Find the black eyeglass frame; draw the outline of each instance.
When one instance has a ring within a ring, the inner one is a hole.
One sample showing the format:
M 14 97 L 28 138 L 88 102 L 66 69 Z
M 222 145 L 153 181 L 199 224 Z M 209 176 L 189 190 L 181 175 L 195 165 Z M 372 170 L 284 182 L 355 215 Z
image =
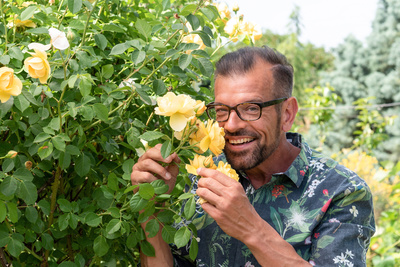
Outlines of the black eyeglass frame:
M 259 119 L 261 117 L 263 108 L 266 107 L 272 106 L 283 102 L 289 98 L 287 97 L 282 97 L 284 98 L 280 98 L 260 103 L 258 102 L 246 102 L 240 103 L 236 105 L 233 107 L 223 104 L 212 102 L 206 105 L 207 108 L 206 111 L 207 114 L 210 119 L 215 119 L 210 116 L 209 112 L 209 108 L 211 107 L 220 106 L 224 106 L 228 108 L 229 109 L 228 116 L 226 120 L 216 121 L 220 122 L 224 122 L 228 121 L 232 110 L 234 110 L 240 119 L 244 121 L 255 121 Z M 242 118 L 239 111 L 237 109 L 238 106 L 244 104 L 254 104 L 259 106 L 260 108 L 260 113 L 258 118 L 257 119 L 247 120 Z

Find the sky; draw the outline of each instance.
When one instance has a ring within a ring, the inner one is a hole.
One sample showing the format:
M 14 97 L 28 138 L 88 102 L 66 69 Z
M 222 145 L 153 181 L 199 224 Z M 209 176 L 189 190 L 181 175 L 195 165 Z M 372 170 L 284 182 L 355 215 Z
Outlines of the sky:
M 309 42 L 317 46 L 322 46 L 328 49 L 334 48 L 344 40 L 348 35 L 352 34 L 362 42 L 370 34 L 372 30 L 371 26 L 376 12 L 379 0 L 225 0 L 216 2 L 225 2 L 231 8 L 236 1 L 240 9 L 238 14 L 243 14 L 245 20 L 251 21 L 261 25 L 262 29 L 269 29 L 275 33 L 283 34 L 288 32 L 289 17 L 296 5 L 300 7 L 300 19 L 302 26 L 302 33 L 299 39 L 303 42 Z

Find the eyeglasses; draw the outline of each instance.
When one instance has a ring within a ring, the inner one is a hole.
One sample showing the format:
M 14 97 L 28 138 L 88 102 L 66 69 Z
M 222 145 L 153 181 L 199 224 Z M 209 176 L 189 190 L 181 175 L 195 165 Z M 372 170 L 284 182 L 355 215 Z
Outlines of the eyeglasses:
M 289 98 L 286 97 L 260 103 L 252 102 L 247 102 L 241 103 L 233 107 L 223 104 L 213 102 L 207 105 L 206 111 L 209 118 L 215 120 L 219 122 L 224 122 L 228 120 L 231 112 L 231 110 L 235 110 L 239 118 L 244 121 L 253 121 L 257 120 L 261 117 L 262 113 L 262 108 L 278 104 L 288 99 Z

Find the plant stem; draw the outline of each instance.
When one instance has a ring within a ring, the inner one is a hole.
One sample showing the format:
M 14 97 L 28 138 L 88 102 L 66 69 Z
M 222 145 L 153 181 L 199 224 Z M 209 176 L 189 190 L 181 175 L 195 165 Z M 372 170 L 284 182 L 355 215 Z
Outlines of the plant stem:
M 53 225 L 54 213 L 56 207 L 57 195 L 57 194 L 59 187 L 61 175 L 61 169 L 58 165 L 57 170 L 54 178 L 54 182 L 52 186 L 52 190 L 50 208 L 50 213 L 48 223 L 48 229 L 50 229 L 51 229 L 52 223 Z M 45 256 L 44 260 L 47 261 L 48 257 L 49 257 L 50 251 L 48 250 L 45 251 Z M 50 230 L 49 231 L 49 234 L 51 234 Z
M 63 89 L 62 93 L 59 100 L 58 101 L 58 112 L 60 128 L 60 133 L 62 133 L 62 118 L 61 107 L 61 103 L 67 88 L 67 84 L 66 84 Z
M 84 31 L 82 37 L 82 42 L 80 43 L 79 48 L 83 46 L 86 40 L 85 39 L 86 32 L 90 21 L 90 18 L 93 12 L 98 1 L 99 0 L 96 0 L 90 12 L 89 13 L 85 26 Z
M 25 250 L 30 254 L 32 255 L 37 259 L 42 262 L 43 262 L 44 259 L 38 255 L 32 250 L 28 248 L 25 246 Z

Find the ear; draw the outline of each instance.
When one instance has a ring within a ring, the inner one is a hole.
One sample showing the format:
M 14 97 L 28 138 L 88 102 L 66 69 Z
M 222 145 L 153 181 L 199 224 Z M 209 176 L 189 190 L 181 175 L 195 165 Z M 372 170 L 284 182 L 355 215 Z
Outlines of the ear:
M 288 132 L 291 128 L 294 122 L 296 114 L 297 114 L 298 110 L 298 103 L 296 98 L 294 97 L 290 97 L 283 103 L 282 110 L 282 114 L 281 121 L 282 129 L 284 132 Z

